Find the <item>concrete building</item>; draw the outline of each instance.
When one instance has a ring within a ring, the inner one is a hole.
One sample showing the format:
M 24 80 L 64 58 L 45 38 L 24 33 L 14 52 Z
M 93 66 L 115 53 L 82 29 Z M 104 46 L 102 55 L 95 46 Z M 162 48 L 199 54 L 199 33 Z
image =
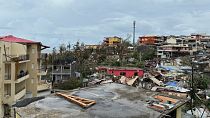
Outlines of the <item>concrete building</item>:
M 20 38 L 15 37 L 11 35 L 3 37 L 0 37 L 0 91 L 0 116 L 2 117 L 10 114 L 9 110 L 12 104 L 13 104 L 17 101 L 22 98 L 27 94 L 25 93 L 31 93 L 33 97 L 37 96 L 38 86 L 40 82 L 40 76 L 46 74 L 42 71 L 41 66 L 41 58 L 40 60 L 41 50 L 42 50 L 49 47 L 43 45 L 39 42 L 32 41 Z
M 104 72 L 111 75 L 118 76 L 124 76 L 130 78 L 134 76 L 136 76 L 143 77 L 144 73 L 144 72 L 143 70 L 139 68 L 125 67 L 97 67 L 97 70 L 100 72 Z
M 166 43 L 167 44 L 173 44 L 173 45 L 177 44 L 177 40 L 175 36 L 169 36 L 168 38 L 167 36 Z
M 166 37 L 164 36 L 159 36 L 153 35 L 155 36 L 149 35 L 145 36 L 143 36 L 139 37 L 139 44 L 142 45 L 159 45 L 163 43 L 166 39 Z
M 157 49 L 157 57 L 165 58 L 180 57 L 178 56 L 190 55 L 192 52 L 193 54 L 193 52 L 189 46 L 187 45 L 161 45 L 163 46 L 158 46 Z
M 195 50 L 195 51 L 200 49 L 201 48 L 203 49 L 204 48 L 208 45 L 210 44 L 210 36 L 205 34 L 193 34 L 186 36 L 182 35 L 178 36 L 168 36 L 167 41 L 166 39 L 166 44 L 173 44 L 182 45 L 186 44 L 194 50 Z
M 85 44 L 84 49 L 90 49 L 94 50 L 102 48 L 101 47 L 101 45 L 86 45 Z
M 113 46 L 121 43 L 122 42 L 122 38 L 115 36 L 113 37 L 105 37 L 105 39 L 103 43 L 105 45 L 109 46 Z
M 75 71 L 77 70 L 77 65 L 76 61 L 74 61 L 72 62 L 69 64 L 68 64 L 52 65 L 52 70 L 51 74 L 53 82 L 58 83 L 66 81 L 73 77 L 73 78 L 78 77 L 80 77 L 80 73 Z

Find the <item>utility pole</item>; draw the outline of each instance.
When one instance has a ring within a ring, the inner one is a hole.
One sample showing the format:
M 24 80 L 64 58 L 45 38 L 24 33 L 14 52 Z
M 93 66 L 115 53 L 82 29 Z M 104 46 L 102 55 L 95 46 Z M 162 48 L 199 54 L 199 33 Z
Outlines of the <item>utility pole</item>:
M 135 44 L 135 31 L 136 25 L 136 21 L 133 21 L 133 47 Z

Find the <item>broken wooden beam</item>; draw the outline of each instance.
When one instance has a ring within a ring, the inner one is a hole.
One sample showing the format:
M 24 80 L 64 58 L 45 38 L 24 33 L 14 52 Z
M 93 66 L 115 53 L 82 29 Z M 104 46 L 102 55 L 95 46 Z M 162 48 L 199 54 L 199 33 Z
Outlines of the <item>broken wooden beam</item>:
M 56 95 L 63 97 L 69 101 L 79 105 L 80 106 L 84 108 L 90 107 L 92 105 L 96 103 L 96 101 L 95 100 L 85 99 L 87 98 L 82 98 L 77 96 L 69 95 L 61 93 L 56 93 Z

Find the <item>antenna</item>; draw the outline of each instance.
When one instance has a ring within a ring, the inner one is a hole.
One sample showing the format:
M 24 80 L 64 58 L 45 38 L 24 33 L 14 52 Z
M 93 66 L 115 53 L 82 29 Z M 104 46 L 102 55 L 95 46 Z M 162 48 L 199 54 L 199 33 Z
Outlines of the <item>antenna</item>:
M 133 21 L 133 45 L 135 45 L 135 31 L 136 25 L 136 21 Z

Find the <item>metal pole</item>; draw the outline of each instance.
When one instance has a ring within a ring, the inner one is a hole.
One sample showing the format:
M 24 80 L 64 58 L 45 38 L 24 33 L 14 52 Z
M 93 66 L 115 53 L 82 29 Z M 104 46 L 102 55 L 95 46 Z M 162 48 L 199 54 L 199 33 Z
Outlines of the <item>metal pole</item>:
M 136 26 L 134 25 L 136 25 L 136 21 L 133 21 L 133 45 L 135 45 L 135 30 Z
M 194 66 L 192 58 L 191 61 L 191 65 L 192 67 L 191 74 L 192 72 L 191 77 L 191 111 L 193 116 L 193 98 L 192 98 L 194 90 L 193 84 L 194 82 L 194 78 L 193 80 L 194 76 L 193 77 L 194 70 Z

